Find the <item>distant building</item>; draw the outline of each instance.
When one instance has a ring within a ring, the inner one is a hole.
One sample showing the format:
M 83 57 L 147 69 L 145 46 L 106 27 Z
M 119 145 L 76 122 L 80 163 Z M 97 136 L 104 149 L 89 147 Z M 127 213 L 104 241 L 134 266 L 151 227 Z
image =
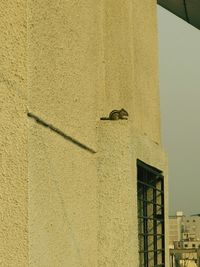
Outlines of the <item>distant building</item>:
M 181 232 L 183 216 L 183 212 L 182 211 L 178 211 L 175 216 L 169 216 L 169 246 L 170 248 L 174 248 L 174 242 L 177 242 L 181 240 Z
M 187 235 L 187 233 L 194 234 L 196 239 L 199 240 L 200 240 L 200 214 L 196 214 L 198 215 L 184 216 L 183 219 L 184 231 Z
M 199 247 L 200 243 L 200 216 L 198 213 L 197 215 L 185 216 L 182 211 L 178 211 L 175 216 L 169 216 L 169 247 L 172 248 L 178 247 L 183 248 L 195 248 Z
M 170 255 L 173 255 L 171 262 L 173 267 L 173 262 L 179 262 L 180 265 L 182 263 L 180 262 L 188 261 L 191 263 L 195 263 L 195 265 L 198 261 L 198 250 L 200 247 L 200 216 L 198 213 L 197 215 L 185 216 L 182 211 L 178 211 L 175 216 L 170 216 L 169 219 L 169 241 Z

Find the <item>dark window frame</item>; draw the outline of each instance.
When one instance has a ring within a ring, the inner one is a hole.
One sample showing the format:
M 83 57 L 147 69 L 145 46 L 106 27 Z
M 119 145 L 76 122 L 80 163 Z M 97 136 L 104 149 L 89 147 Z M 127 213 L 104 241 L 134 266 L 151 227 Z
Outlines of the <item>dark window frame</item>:
M 137 179 L 138 201 L 138 227 L 139 249 L 140 267 L 156 267 L 160 266 L 165 267 L 165 231 L 164 208 L 164 178 L 161 171 L 137 159 Z

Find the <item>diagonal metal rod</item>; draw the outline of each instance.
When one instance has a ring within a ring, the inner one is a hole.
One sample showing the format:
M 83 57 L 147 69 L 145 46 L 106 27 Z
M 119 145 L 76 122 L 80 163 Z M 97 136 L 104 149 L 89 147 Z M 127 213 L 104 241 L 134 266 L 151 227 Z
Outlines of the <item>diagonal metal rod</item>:
M 39 124 L 40 124 L 45 127 L 46 127 L 55 132 L 61 136 L 65 139 L 77 145 L 83 149 L 87 150 L 89 152 L 94 154 L 95 153 L 97 152 L 87 146 L 81 143 L 77 140 L 66 134 L 62 131 L 50 124 L 46 122 L 37 116 L 29 112 L 27 113 L 28 117 L 29 117 L 33 119 Z

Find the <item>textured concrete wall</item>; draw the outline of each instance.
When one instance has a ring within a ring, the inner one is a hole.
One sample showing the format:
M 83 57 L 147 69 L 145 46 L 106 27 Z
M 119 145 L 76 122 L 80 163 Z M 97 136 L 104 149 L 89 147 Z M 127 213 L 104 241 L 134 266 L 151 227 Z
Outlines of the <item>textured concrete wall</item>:
M 99 138 L 98 179 L 99 221 L 99 233 L 98 238 L 99 248 L 98 252 L 99 266 L 139 266 L 138 260 L 137 217 L 137 158 L 148 164 L 162 170 L 165 178 L 164 183 L 165 191 L 165 217 L 166 223 L 168 216 L 168 204 L 167 190 L 168 185 L 167 178 L 168 175 L 166 157 L 160 146 L 151 140 L 145 135 L 141 135 L 137 128 L 133 128 L 130 121 L 124 121 L 114 122 L 110 121 L 100 123 L 99 128 Z M 166 226 L 166 238 L 165 242 L 166 252 L 166 266 L 168 266 L 168 231 Z
M 28 152 L 27 145 L 27 117 L 26 113 L 27 97 L 26 68 L 26 1 L 12 1 L 9 0 L 0 2 L 0 26 L 1 30 L 0 35 L 0 120 L 1 124 L 0 131 L 0 245 L 0 266 L 6 267 L 17 266 L 28 266 L 27 218 L 28 204 L 27 156 Z
M 136 165 L 133 155 L 133 148 L 131 145 L 131 136 L 130 123 L 127 121 L 112 122 L 101 122 L 99 125 L 99 140 L 98 163 L 98 200 L 99 210 L 98 253 L 98 266 L 139 266 L 138 260 L 137 223 L 137 205 L 136 201 L 137 197 Z
M 132 122 L 134 126 L 140 129 L 142 133 L 147 133 L 150 139 L 160 142 L 160 116 L 159 99 L 157 69 L 157 39 L 156 16 L 156 1 L 139 1 L 135 0 L 117 1 L 110 0 L 105 2 L 103 13 L 104 14 L 103 43 L 103 53 L 104 51 L 103 61 L 105 68 L 105 91 L 103 99 L 104 107 L 104 111 L 108 112 L 115 107 L 124 107 L 129 111 Z
M 29 44 L 29 75 L 30 79 L 29 110 L 60 129 L 68 135 L 95 150 L 97 149 L 96 138 L 96 130 L 98 91 L 102 88 L 102 80 L 100 76 L 101 61 L 99 45 L 101 41 L 101 11 L 101 3 L 97 1 L 44 1 L 40 2 L 32 1 L 30 5 Z M 97 186 L 96 155 L 84 150 L 47 129 L 30 120 L 29 172 L 30 198 L 29 212 L 30 218 L 30 266 L 39 267 L 68 266 L 72 267 L 83 266 L 92 267 L 96 266 L 97 256 L 97 221 L 96 194 Z
M 142 130 L 142 132 L 147 133 L 150 139 L 155 141 L 160 142 L 160 114 L 159 97 L 158 76 L 157 78 L 158 67 L 157 50 L 158 52 L 157 42 L 156 5 L 156 1 L 147 1 L 149 0 L 140 1 L 134 0 L 133 3 L 134 6 L 133 11 L 133 32 L 134 54 L 134 81 L 134 85 L 136 92 L 133 98 L 135 99 L 135 119 L 137 122 L 136 126 Z
M 3 134 L 13 140 L 11 129 L 20 131 L 15 137 L 21 144 L 20 155 L 11 172 L 10 177 L 14 184 L 17 169 L 22 175 L 21 182 L 17 188 L 22 195 L 13 195 L 15 201 L 22 201 L 22 206 L 17 207 L 17 212 L 27 212 L 27 174 L 27 152 L 28 154 L 28 186 L 29 200 L 28 204 L 29 222 L 29 266 L 45 267 L 64 266 L 76 267 L 115 266 L 138 266 L 136 167 L 136 160 L 139 159 L 164 171 L 167 186 L 166 160 L 160 142 L 159 101 L 157 74 L 156 16 L 156 3 L 152 1 L 121 0 L 117 2 L 112 0 L 104 1 L 89 0 L 85 1 L 44 1 L 29 0 L 26 7 L 16 1 L 13 13 L 18 15 L 19 24 L 15 24 L 16 29 L 13 34 L 5 32 L 9 37 L 19 32 L 19 39 L 16 46 L 10 46 L 2 53 L 9 68 L 3 70 L 4 75 L 10 75 L 11 84 L 18 83 L 11 94 L 19 96 L 13 106 L 8 95 L 5 100 L 8 106 L 5 110 L 9 115 L 7 121 L 17 120 L 7 132 L 3 130 Z M 25 103 L 30 112 L 78 141 L 79 145 L 67 140 L 54 131 L 30 117 L 28 121 L 25 117 Z M 113 109 L 123 108 L 129 111 L 129 120 L 113 122 L 109 121 L 100 121 L 100 117 L 105 116 Z M 21 216 L 21 230 L 17 224 L 16 231 L 20 231 L 23 242 L 20 253 L 26 249 L 26 216 Z M 8 266 L 27 266 L 26 258 L 16 256 L 17 260 L 15 264 L 8 260 Z M 12 59 L 4 56 L 12 52 L 20 60 L 9 65 Z M 22 90 L 24 98 L 16 93 L 18 88 L 28 88 L 28 101 L 24 90 Z M 13 157 L 12 148 L 3 146 L 3 151 L 8 151 Z M 92 153 L 80 146 L 80 143 L 97 152 Z M 13 117 L 13 109 L 20 109 L 17 117 Z M 26 135 L 27 127 L 29 140 L 28 149 Z M 10 256 L 3 251 L 5 258 Z M 9 165 L 5 165 L 7 170 L 10 171 Z M 25 26 L 27 21 L 27 37 Z M 23 192 L 19 186 L 25 187 Z M 5 94 L 3 88 L 0 94 Z M 13 191 L 7 191 L 9 196 Z

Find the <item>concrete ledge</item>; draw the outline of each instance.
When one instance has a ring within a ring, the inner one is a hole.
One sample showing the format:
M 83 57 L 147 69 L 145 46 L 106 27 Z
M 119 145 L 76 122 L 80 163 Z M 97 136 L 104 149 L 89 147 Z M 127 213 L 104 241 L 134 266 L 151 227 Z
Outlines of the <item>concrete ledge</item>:
M 138 266 L 137 232 L 136 185 L 134 179 L 135 173 L 132 172 L 133 161 L 132 160 L 131 136 L 129 122 L 127 121 L 109 121 L 99 123 L 98 140 L 99 144 L 98 163 L 98 188 L 99 220 L 98 243 L 98 266 L 132 266 Z

